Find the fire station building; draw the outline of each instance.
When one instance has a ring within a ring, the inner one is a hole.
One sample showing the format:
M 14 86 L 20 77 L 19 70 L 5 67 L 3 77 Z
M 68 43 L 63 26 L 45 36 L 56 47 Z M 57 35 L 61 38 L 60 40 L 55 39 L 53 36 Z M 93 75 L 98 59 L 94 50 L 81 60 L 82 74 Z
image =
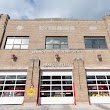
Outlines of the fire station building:
M 5 15 L 1 14 L 0 17 L 0 104 L 21 104 L 27 102 L 33 102 L 37 104 L 76 104 L 77 102 L 104 103 L 110 103 L 110 16 L 106 16 L 101 20 L 85 20 L 63 19 L 42 19 L 22 20 L 18 20 L 10 19 L 9 15 Z

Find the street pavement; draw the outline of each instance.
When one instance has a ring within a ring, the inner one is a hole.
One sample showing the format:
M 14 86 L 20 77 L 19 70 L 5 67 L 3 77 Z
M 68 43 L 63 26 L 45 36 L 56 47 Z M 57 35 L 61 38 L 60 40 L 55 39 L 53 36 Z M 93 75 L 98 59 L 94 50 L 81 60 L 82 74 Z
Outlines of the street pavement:
M 23 105 L 0 105 L 0 110 L 110 110 L 110 104 L 94 104 L 90 105 L 87 103 L 78 103 L 75 105 L 44 105 L 36 106 L 36 104 L 34 103 L 26 103 Z

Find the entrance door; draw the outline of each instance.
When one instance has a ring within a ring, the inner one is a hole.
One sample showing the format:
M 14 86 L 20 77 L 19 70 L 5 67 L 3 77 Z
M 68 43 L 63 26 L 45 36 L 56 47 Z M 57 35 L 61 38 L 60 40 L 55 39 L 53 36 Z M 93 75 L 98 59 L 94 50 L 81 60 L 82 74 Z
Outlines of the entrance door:
M 87 71 L 87 77 L 88 91 L 89 96 L 90 100 L 90 103 L 110 103 L 110 71 L 101 71 L 97 70 L 99 71 Z
M 66 70 L 64 71 L 43 71 L 41 72 L 40 81 L 40 100 L 41 104 L 73 104 L 74 102 L 73 87 L 73 83 L 72 72 L 70 71 L 66 71 Z
M 22 104 L 24 99 L 25 86 L 26 82 L 26 78 L 27 72 L 16 71 L 12 72 L 14 71 L 2 71 L 4 72 L 0 72 L 0 104 Z

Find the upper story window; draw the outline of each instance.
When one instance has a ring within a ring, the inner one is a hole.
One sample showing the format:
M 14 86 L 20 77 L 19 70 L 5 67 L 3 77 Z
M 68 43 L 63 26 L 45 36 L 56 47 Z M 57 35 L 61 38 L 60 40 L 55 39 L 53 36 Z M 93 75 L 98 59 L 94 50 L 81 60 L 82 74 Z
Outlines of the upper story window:
M 8 49 L 28 49 L 29 39 L 29 37 L 27 36 L 21 36 L 23 37 L 17 36 L 13 37 L 11 36 L 7 36 L 6 43 L 5 42 L 5 47 L 3 48 Z
M 101 36 L 103 37 L 98 36 L 100 37 L 94 36 L 89 36 L 91 37 L 86 37 L 84 38 L 85 44 L 85 48 L 92 49 L 100 49 L 107 48 L 107 46 L 106 42 L 105 37 Z
M 47 36 L 46 39 L 46 49 L 67 49 L 68 47 L 68 41 L 67 37 L 57 36 L 59 37 L 55 36 Z

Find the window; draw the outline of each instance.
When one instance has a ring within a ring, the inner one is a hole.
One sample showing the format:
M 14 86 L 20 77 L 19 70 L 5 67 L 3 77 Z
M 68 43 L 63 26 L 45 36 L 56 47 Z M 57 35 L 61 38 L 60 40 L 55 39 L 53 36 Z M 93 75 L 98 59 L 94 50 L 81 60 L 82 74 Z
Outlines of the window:
M 91 48 L 94 49 L 107 48 L 106 41 L 105 42 L 105 37 L 86 37 L 84 38 L 85 44 L 85 48 L 89 48 L 87 49 Z
M 20 37 L 16 36 L 17 37 L 12 37 L 8 36 L 6 40 L 5 49 L 28 49 L 29 39 L 29 37 L 25 36 L 24 37 Z
M 55 37 L 48 37 L 47 35 L 46 40 L 46 49 L 67 49 L 68 48 L 68 44 L 67 37 L 61 37 L 63 36 Z

